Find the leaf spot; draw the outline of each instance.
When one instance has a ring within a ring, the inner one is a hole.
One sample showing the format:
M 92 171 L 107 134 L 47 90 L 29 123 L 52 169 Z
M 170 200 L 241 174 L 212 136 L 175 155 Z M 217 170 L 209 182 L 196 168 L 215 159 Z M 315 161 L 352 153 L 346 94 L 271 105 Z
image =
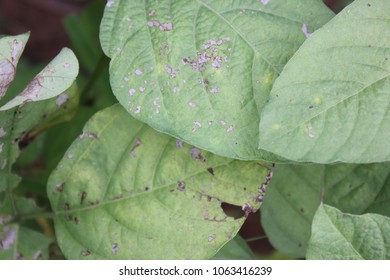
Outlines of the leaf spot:
M 116 2 L 112 0 L 108 1 L 107 2 L 106 7 L 112 7 L 112 5 Z
M 308 31 L 307 26 L 304 22 L 301 29 L 307 39 L 309 37 L 313 34 L 309 32 Z
M 118 251 L 119 248 L 118 243 L 113 243 L 111 247 L 112 254 L 116 255 Z
M 10 228 L 8 227 L 4 227 L 2 231 L 4 234 L 5 232 L 5 237 L 1 240 L 0 241 L 0 248 L 5 251 L 10 249 L 11 247 L 15 242 L 17 237 L 17 233 L 16 230 L 10 230 Z
M 154 16 L 157 12 L 156 8 L 155 10 L 154 8 L 152 11 L 148 13 L 149 18 L 150 17 Z
M 216 235 L 214 234 L 209 236 L 208 237 L 208 242 L 212 242 L 214 239 L 215 241 Z
M 184 145 L 183 141 L 181 140 L 176 140 L 176 147 L 178 148 L 182 148 Z
M 137 106 L 135 112 L 134 110 L 134 114 L 139 114 L 141 111 L 141 106 Z
M 6 135 L 6 132 L 3 127 L 0 127 L 0 137 L 2 137 Z
M 66 103 L 69 99 L 69 96 L 65 93 L 63 93 L 61 94 L 57 97 L 55 101 L 56 105 L 60 107 L 61 106 Z

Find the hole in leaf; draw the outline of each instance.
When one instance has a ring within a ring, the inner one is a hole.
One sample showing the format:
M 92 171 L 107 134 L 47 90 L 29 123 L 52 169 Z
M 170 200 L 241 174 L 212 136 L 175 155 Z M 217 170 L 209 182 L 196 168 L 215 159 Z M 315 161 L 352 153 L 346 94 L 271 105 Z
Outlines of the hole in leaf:
M 221 207 L 226 216 L 231 217 L 235 219 L 239 219 L 244 217 L 245 216 L 245 212 L 243 211 L 241 206 L 233 205 L 225 202 L 221 202 Z

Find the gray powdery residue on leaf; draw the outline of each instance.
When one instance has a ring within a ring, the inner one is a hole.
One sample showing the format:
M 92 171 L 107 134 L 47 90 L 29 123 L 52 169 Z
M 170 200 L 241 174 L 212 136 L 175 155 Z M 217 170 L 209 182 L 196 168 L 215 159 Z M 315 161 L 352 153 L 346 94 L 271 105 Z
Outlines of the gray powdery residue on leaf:
M 0 248 L 4 250 L 6 250 L 10 249 L 13 244 L 15 243 L 17 235 L 16 230 L 10 230 L 9 227 L 4 227 L 2 232 L 5 233 L 5 237 L 1 240 L 0 241 Z
M 61 106 L 66 103 L 69 99 L 69 96 L 65 93 L 60 94 L 56 99 L 55 102 L 57 106 Z
M 44 82 L 44 78 L 40 76 L 38 76 L 32 80 L 23 91 L 20 95 L 21 96 L 27 97 L 30 101 L 37 99 L 39 96 L 39 92 L 42 87 L 42 83 Z
M 13 64 L 8 60 L 3 60 L 0 64 L 0 98 L 4 96 L 7 89 L 9 85 L 13 80 L 15 75 L 15 68 Z
M 6 135 L 6 133 L 3 127 L 0 127 L 0 137 L 2 137 Z

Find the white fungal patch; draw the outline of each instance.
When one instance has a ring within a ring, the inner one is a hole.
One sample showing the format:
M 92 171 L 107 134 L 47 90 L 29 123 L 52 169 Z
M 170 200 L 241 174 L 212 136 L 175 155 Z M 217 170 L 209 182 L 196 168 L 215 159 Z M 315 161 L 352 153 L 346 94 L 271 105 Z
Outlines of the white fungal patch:
M 111 0 L 109 1 L 107 1 L 106 7 L 112 7 L 112 5 L 116 2 Z
M 173 24 L 171 22 L 168 22 L 160 24 L 160 30 L 163 31 L 171 31 L 173 28 Z
M 214 94 L 218 93 L 219 92 L 219 88 L 215 86 L 211 88 L 210 92 Z
M 190 107 L 195 108 L 197 106 L 196 103 L 193 102 L 189 102 L 188 104 Z
M 66 156 L 70 159 L 74 158 L 73 157 L 73 154 L 71 153 L 70 153 Z
M 3 127 L 0 127 L 0 137 L 2 137 L 6 135 L 6 132 Z
M 201 127 L 202 127 L 201 123 L 198 121 L 193 122 L 194 125 L 200 128 Z
M 143 71 L 139 69 L 136 69 L 135 72 L 136 75 L 142 75 L 143 73 Z
M 180 88 L 178 87 L 174 87 L 173 89 L 173 93 L 179 93 L 180 92 Z
M 158 28 L 162 31 L 171 31 L 173 28 L 173 24 L 170 22 L 160 23 L 159 21 L 155 20 L 151 21 L 150 21 L 146 24 L 150 27 L 160 27 Z
M 210 127 L 213 123 L 213 121 L 208 121 L 208 124 Z
M 260 0 L 260 1 L 263 5 L 267 5 L 270 1 L 271 0 Z
M 56 99 L 55 102 L 57 106 L 61 106 L 66 103 L 69 99 L 69 96 L 65 93 L 60 94 Z
M 216 236 L 215 234 L 208 237 L 208 242 L 213 242 L 211 241 L 215 240 Z
M 154 8 L 152 11 L 148 13 L 148 15 L 149 17 L 154 16 L 157 12 L 156 8 L 155 10 Z
M 63 68 L 69 68 L 70 66 L 70 64 L 68 63 L 64 63 L 63 66 Z
M 308 31 L 307 26 L 304 22 L 301 29 L 307 39 L 309 37 L 313 34 L 309 32 Z
M 153 103 L 155 107 L 155 111 L 158 115 L 159 111 L 160 113 L 159 109 L 161 106 L 157 103 L 159 99 L 159 97 L 156 97 L 153 101 Z
M 141 106 L 137 106 L 135 112 L 134 110 L 134 114 L 139 114 L 141 111 Z
M 174 78 L 181 72 L 178 69 L 174 70 L 169 66 L 165 64 L 164 66 L 164 70 L 173 78 Z
M 220 123 L 223 127 L 224 126 L 227 124 L 224 120 L 221 120 Z
M 307 125 L 306 127 L 308 131 L 308 137 L 311 138 L 315 138 L 315 136 L 312 132 L 313 128 L 311 125 Z
M 144 87 L 139 87 L 139 91 L 142 92 L 144 92 L 146 88 Z
M 136 92 L 134 88 L 131 88 L 128 92 L 130 96 L 133 96 L 135 93 Z
M 124 79 L 125 82 L 128 82 L 129 80 L 128 76 L 127 78 L 126 76 Z
M 197 131 L 198 129 L 202 127 L 202 124 L 198 121 L 194 121 L 193 123 L 195 126 L 192 130 L 193 133 Z
M 0 143 L 0 154 L 3 150 L 4 143 Z
M 226 131 L 229 133 L 233 131 L 234 130 L 234 126 L 232 125 L 230 125 L 227 129 Z
M 12 248 L 10 247 L 16 242 L 17 234 L 16 230 L 15 229 L 11 229 L 7 226 L 3 228 L 1 234 L 2 232 L 2 237 L 3 237 L 0 244 L 1 246 L 2 251 L 6 251 Z

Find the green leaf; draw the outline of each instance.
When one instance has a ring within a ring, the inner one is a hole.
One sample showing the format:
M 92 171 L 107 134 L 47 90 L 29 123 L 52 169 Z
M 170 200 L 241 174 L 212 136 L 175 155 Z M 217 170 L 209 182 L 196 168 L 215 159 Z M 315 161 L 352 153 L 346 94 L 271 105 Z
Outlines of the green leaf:
M 313 220 L 312 235 L 309 244 L 307 254 L 307 259 L 351 259 L 360 260 L 364 259 L 369 260 L 386 260 L 390 259 L 390 218 L 375 214 L 353 215 L 342 213 L 338 209 L 325 205 L 321 205 L 318 209 Z
M 16 71 L 17 64 L 26 44 L 29 37 L 29 32 L 21 35 L 15 36 L 7 36 L 0 38 L 0 99 L 4 96 L 9 86 L 14 79 Z
M 58 96 L 72 85 L 78 73 L 78 63 L 77 59 L 71 50 L 67 48 L 64 48 L 27 86 L 20 94 L 4 105 L 0 107 L 0 111 L 5 111 L 28 102 L 44 100 Z M 57 98 L 58 105 L 67 101 L 66 97 L 64 95 L 63 98 Z
M 70 259 L 191 259 L 210 258 L 227 242 L 235 236 L 245 219 L 236 219 L 226 216 L 221 207 L 222 202 L 242 206 L 247 214 L 252 211 L 259 208 L 258 189 L 269 172 L 268 167 L 259 162 L 245 162 L 219 157 L 157 132 L 145 124 L 134 119 L 118 104 L 96 114 L 85 126 L 82 133 L 69 149 L 49 179 L 48 188 L 48 195 L 55 213 L 54 223 L 58 242 L 65 256 Z
M 238 235 L 223 246 L 218 252 L 212 259 L 217 260 L 255 260 L 256 258 L 254 254 L 244 239 Z
M 48 246 L 53 240 L 53 238 L 30 229 L 25 227 L 21 227 L 16 224 L 11 224 L 0 228 L 0 259 L 6 260 L 27 259 L 48 259 L 49 255 Z
M 260 124 L 260 148 L 294 161 L 323 163 L 338 162 L 361 163 L 390 161 L 390 150 L 387 146 L 390 128 L 390 112 L 389 108 L 390 92 L 390 6 L 388 1 L 375 0 L 371 1 L 356 0 L 322 28 L 311 36 L 288 63 L 272 89 L 268 103 L 264 108 Z
M 307 247 L 307 243 L 311 234 L 311 227 L 314 214 L 320 204 L 321 200 L 346 212 L 357 214 L 375 212 L 384 215 L 389 215 L 389 207 L 386 203 L 389 199 L 389 195 L 383 197 L 383 193 L 390 193 L 390 163 L 361 165 L 351 164 L 323 165 L 278 165 L 274 170 L 274 174 L 267 190 L 261 210 L 262 224 L 271 243 L 280 251 L 291 256 L 304 257 Z
M 306 38 L 308 29 L 311 33 L 329 20 L 334 14 L 320 1 L 311 1 L 309 5 L 299 0 L 274 0 L 269 2 L 253 1 L 200 0 L 182 1 L 108 1 L 101 25 L 100 37 L 103 50 L 111 58 L 110 71 L 110 79 L 114 94 L 122 105 L 131 115 L 158 130 L 219 155 L 241 159 L 262 159 L 284 161 L 272 154 L 258 149 L 259 125 L 260 113 L 267 99 L 273 83 L 285 64 Z

